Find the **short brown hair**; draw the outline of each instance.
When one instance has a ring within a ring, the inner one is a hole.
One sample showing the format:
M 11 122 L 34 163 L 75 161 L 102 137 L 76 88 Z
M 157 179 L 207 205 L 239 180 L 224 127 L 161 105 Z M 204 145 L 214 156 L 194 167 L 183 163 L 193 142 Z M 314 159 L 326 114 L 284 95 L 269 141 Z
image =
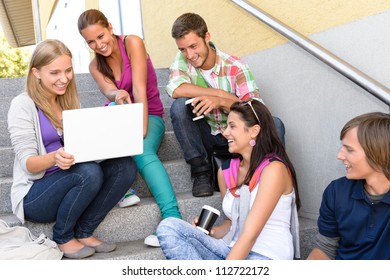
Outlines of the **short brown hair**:
M 178 39 L 181 38 L 191 32 L 195 32 L 198 36 L 204 39 L 208 30 L 206 23 L 202 17 L 197 14 L 193 13 L 185 13 L 175 20 L 175 21 L 172 28 L 171 34 L 174 39 Z
M 372 112 L 355 117 L 345 124 L 340 134 L 340 140 L 342 140 L 347 132 L 351 129 L 357 127 L 357 134 L 358 140 L 364 151 L 369 165 L 370 167 L 379 172 L 383 172 L 388 180 L 390 177 L 390 114 L 379 112 Z

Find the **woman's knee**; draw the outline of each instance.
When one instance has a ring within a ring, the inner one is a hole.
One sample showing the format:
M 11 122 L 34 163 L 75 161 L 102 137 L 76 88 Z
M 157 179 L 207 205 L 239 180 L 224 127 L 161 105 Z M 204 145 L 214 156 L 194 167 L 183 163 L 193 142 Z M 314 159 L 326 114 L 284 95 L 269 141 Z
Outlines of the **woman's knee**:
M 78 163 L 75 167 L 75 173 L 79 176 L 80 182 L 80 184 L 92 188 L 100 189 L 100 188 L 103 183 L 104 178 L 102 169 L 100 167 L 96 162 L 86 162 L 84 163 Z
M 139 170 L 140 170 L 141 173 L 145 167 L 151 164 L 155 163 L 163 165 L 155 152 L 151 151 L 152 152 L 145 152 L 141 155 L 134 156 L 134 159 Z
M 178 218 L 173 217 L 169 217 L 164 219 L 160 222 L 160 223 L 157 228 L 156 233 L 158 236 L 165 235 L 170 235 L 175 232 L 180 231 L 181 223 L 184 222 L 184 221 Z
M 122 157 L 120 158 L 116 158 L 104 161 L 102 164 L 102 168 L 105 175 L 105 177 L 115 177 L 119 180 L 126 184 L 130 183 L 134 181 L 136 177 L 138 169 L 136 164 L 133 158 L 131 157 Z

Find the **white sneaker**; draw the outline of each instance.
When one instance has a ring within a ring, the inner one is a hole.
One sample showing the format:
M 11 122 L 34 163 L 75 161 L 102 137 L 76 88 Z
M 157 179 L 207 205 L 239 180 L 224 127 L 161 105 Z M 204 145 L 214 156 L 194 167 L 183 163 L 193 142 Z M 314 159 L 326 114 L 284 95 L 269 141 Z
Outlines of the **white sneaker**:
M 159 241 L 155 232 L 145 238 L 144 243 L 145 244 L 149 246 L 156 247 L 160 247 Z
M 140 202 L 140 198 L 136 195 L 134 190 L 133 189 L 129 189 L 127 192 L 118 203 L 118 206 L 122 208 L 131 206 L 136 204 Z

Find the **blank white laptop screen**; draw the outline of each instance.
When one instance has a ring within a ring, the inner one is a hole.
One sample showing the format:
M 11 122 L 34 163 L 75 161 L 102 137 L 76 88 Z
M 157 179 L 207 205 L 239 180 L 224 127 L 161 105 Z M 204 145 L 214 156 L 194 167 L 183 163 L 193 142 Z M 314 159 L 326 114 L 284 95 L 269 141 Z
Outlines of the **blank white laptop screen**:
M 63 122 L 64 150 L 74 156 L 76 163 L 81 162 L 100 160 L 136 155 L 143 153 L 143 107 L 142 103 L 130 104 L 68 110 L 63 111 Z

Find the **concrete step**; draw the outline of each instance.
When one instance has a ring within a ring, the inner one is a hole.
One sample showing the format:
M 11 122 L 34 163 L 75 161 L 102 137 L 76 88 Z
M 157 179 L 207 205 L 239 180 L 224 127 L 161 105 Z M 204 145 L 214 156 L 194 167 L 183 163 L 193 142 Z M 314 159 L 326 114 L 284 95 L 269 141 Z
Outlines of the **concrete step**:
M 0 214 L 3 213 L 7 213 L 12 212 L 12 208 L 11 203 L 10 193 L 12 182 L 12 177 L 2 177 L 0 175 Z
M 149 197 L 147 198 L 142 198 L 140 204 L 125 208 L 114 207 L 95 231 L 95 236 L 109 242 L 125 242 L 139 240 L 143 239 L 147 236 L 155 231 L 161 219 L 160 212 L 158 207 L 153 198 Z M 215 192 L 213 196 L 200 198 L 193 197 L 191 191 L 176 194 L 180 211 L 184 220 L 191 222 L 194 217 L 198 216 L 203 205 L 207 204 L 212 205 L 216 208 L 221 210 L 221 199 L 219 193 Z M 33 234 L 38 236 L 42 232 L 52 239 L 52 228 L 55 223 L 33 223 L 28 221 L 23 225 L 30 229 Z M 21 225 L 20 221 L 12 213 L 2 213 L 0 218 L 6 221 L 11 226 Z M 220 217 L 219 222 L 223 219 Z
M 315 238 L 318 232 L 317 221 L 316 219 L 305 218 L 303 217 L 299 217 L 300 231 L 300 243 L 301 255 L 301 259 L 306 259 L 309 254 L 313 248 L 313 246 L 315 243 Z
M 97 89 L 93 91 L 87 91 L 79 92 L 81 108 L 99 107 L 104 105 L 107 100 Z M 16 95 L 14 96 L 0 96 L 0 121 L 7 121 L 7 116 L 10 105 L 13 99 Z M 165 112 L 164 116 L 169 117 L 169 109 L 173 101 L 173 99 L 165 93 L 165 89 L 159 86 L 160 92 L 160 98 L 163 104 Z M 165 123 L 170 125 L 170 122 Z M 21 90 L 18 94 L 22 92 Z
M 144 239 L 147 235 L 155 230 L 160 220 L 157 208 L 149 197 L 148 199 L 143 199 L 139 205 L 126 208 L 114 208 L 108 215 L 96 231 L 96 236 L 106 241 L 115 242 L 118 248 L 113 252 L 104 254 L 96 254 L 85 260 L 125 260 L 129 259 L 138 260 L 161 260 L 166 259 L 160 248 L 149 247 L 144 244 Z M 184 220 L 191 222 L 194 217 L 198 215 L 201 208 L 204 204 L 214 205 L 216 208 L 221 209 L 219 192 L 208 198 L 195 198 L 189 193 L 178 194 L 179 207 L 182 212 Z M 300 239 L 301 259 L 305 260 L 313 247 L 315 236 L 318 232 L 315 220 L 300 217 Z M 44 233 L 51 238 L 52 223 L 48 224 L 36 224 L 28 222 L 23 226 L 28 227 L 34 235 L 38 236 L 40 233 Z M 0 214 L 0 219 L 4 220 L 11 226 L 19 226 L 21 225 L 14 215 L 10 214 Z M 218 224 L 222 222 L 224 218 L 220 217 L 217 222 Z
M 9 147 L 11 146 L 11 142 L 10 137 L 8 130 L 7 117 L 5 112 L 1 112 L 0 115 L 3 114 L 4 119 L 0 119 L 0 147 Z M 164 107 L 164 112 L 163 118 L 165 125 L 165 131 L 168 132 L 172 132 L 173 130 L 170 116 L 169 107 Z
M 161 249 L 162 248 L 157 248 L 148 246 L 144 244 L 144 240 L 142 238 L 141 240 L 122 242 L 117 243 L 117 249 L 112 252 L 103 254 L 99 253 L 95 254 L 85 260 L 164 260 L 166 259 Z M 65 258 L 62 260 L 68 260 L 73 261 Z
M 4 147 L 11 146 L 11 143 L 10 138 L 7 127 L 7 120 L 0 120 L 0 147 Z
M 164 260 L 166 259 L 161 249 L 162 248 L 156 248 L 150 247 L 145 245 L 143 240 L 138 240 L 134 241 L 124 242 L 117 243 L 117 249 L 111 253 L 103 254 L 96 254 L 86 259 L 87 260 L 154 260 Z M 313 248 L 313 243 L 316 232 L 317 234 L 316 222 L 315 220 L 300 218 L 300 224 L 303 225 L 300 229 L 300 240 L 301 260 L 305 260 Z
M 0 97 L 13 97 L 17 95 L 25 90 L 25 86 L 26 78 L 24 77 L 17 78 L 0 78 Z M 99 92 L 99 88 L 89 73 L 80 73 L 75 75 L 75 76 L 78 93 L 95 91 Z M 165 92 L 165 87 L 169 79 L 169 73 L 166 67 L 160 69 L 156 69 L 157 80 L 157 84 L 161 92 Z
M 13 97 L 22 92 L 25 88 L 26 77 L 21 77 L 17 78 L 0 78 L 0 97 Z M 78 91 L 80 92 L 99 91 L 98 87 L 92 77 L 89 73 L 80 73 L 75 75 L 76 83 Z M 156 69 L 157 83 L 160 88 L 165 90 L 165 87 L 169 79 L 169 72 L 167 68 L 159 68 L 161 69 Z
M 158 155 L 161 161 L 177 160 L 183 158 L 183 155 L 179 144 L 175 136 L 173 131 L 167 131 L 163 139 L 158 151 Z M 0 146 L 0 159 L 1 157 L 0 166 L 0 174 L 3 174 L 3 176 L 11 176 L 12 174 L 14 159 L 14 152 L 12 146 Z
M 182 159 L 177 160 L 163 161 L 163 164 L 170 178 L 172 185 L 176 194 L 193 190 L 192 189 L 192 180 L 190 174 L 190 168 L 188 164 Z M 10 192 L 12 183 L 12 175 L 0 177 L 0 213 L 12 212 L 10 196 Z M 148 187 L 147 187 L 145 182 L 139 173 L 138 174 L 136 180 L 131 187 L 135 189 L 137 195 L 142 198 L 152 197 Z

